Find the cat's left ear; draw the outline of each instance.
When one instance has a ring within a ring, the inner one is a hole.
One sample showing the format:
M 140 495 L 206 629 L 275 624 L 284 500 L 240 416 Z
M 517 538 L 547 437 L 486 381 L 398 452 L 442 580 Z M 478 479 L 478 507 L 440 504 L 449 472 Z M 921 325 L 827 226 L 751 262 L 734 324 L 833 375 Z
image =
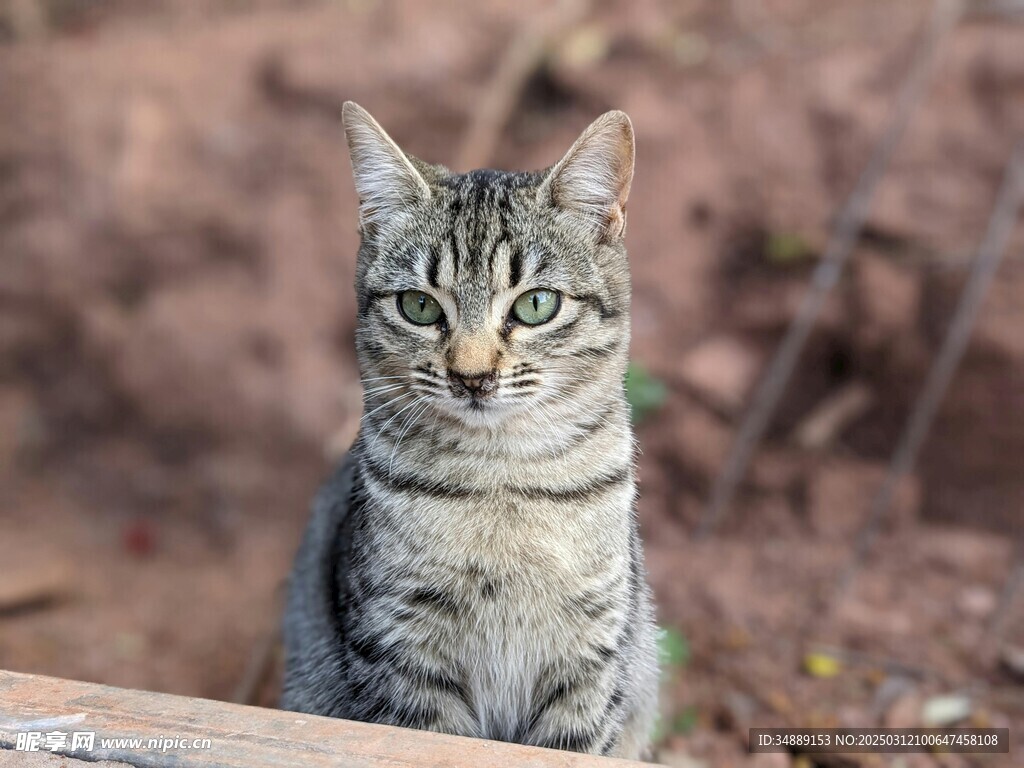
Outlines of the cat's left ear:
M 623 111 L 610 111 L 595 120 L 581 135 L 568 152 L 551 170 L 539 189 L 540 201 L 579 215 L 588 225 L 598 241 L 608 242 L 620 239 L 625 231 L 626 205 L 633 174 L 635 152 L 633 127 L 628 117 Z

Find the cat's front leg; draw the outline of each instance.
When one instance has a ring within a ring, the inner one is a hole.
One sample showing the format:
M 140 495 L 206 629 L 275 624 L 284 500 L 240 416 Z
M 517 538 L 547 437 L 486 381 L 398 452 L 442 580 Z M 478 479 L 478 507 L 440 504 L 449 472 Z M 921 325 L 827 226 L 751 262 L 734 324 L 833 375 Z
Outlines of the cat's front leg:
M 625 694 L 614 670 L 588 659 L 551 667 L 539 678 L 535 687 L 534 706 L 521 723 L 516 741 L 541 747 L 596 754 L 610 755 L 615 753 L 619 744 L 625 717 Z
M 431 636 L 409 618 L 395 621 L 388 610 L 361 614 L 362 621 L 349 625 L 347 634 L 346 659 L 351 707 L 347 716 L 354 720 L 474 737 L 481 736 L 464 666 L 443 652 Z M 357 602 L 355 613 L 361 613 Z
M 354 714 L 354 719 L 401 727 L 473 737 L 481 736 L 468 690 L 458 675 L 443 671 L 411 654 L 396 663 L 385 667 L 381 665 L 361 684 L 362 704 Z

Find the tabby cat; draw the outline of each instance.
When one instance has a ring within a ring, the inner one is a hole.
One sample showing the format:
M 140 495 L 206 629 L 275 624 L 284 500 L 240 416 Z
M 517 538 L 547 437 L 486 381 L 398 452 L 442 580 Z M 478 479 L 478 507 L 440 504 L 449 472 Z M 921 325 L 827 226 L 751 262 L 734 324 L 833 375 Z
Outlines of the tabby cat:
M 624 388 L 629 339 L 630 279 L 622 235 L 635 151 L 629 117 L 614 110 L 597 119 L 553 168 L 535 174 L 480 170 L 458 175 L 405 154 L 366 111 L 350 101 L 343 111 L 359 203 L 361 243 L 357 261 L 358 349 L 366 412 L 348 458 L 320 492 L 293 570 L 285 622 L 287 665 L 282 707 L 296 711 L 584 752 L 634 758 L 646 755 L 656 709 L 656 632 L 636 520 L 635 446 Z

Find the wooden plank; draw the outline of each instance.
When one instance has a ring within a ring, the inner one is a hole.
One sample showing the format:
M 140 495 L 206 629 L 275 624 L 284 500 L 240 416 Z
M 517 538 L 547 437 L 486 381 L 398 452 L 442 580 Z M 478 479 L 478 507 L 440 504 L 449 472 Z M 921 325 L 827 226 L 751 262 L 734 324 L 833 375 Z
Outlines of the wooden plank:
M 639 768 L 640 763 L 335 719 L 38 676 L 0 671 L 0 749 L 14 750 L 19 732 L 96 732 L 93 750 L 72 750 L 70 743 L 58 753 L 82 759 L 119 761 L 142 768 L 318 768 L 322 766 L 352 766 L 356 768 L 415 768 L 423 766 L 520 766 L 524 768 Z M 210 748 L 150 748 L 149 739 L 182 739 L 190 745 L 197 739 L 209 739 Z M 137 744 L 103 744 L 105 739 L 141 739 Z M 17 753 L 19 758 L 38 753 Z M 25 761 L 25 765 L 47 765 Z
M 0 768 L 125 768 L 125 764 L 121 762 L 116 763 L 108 761 L 87 761 L 60 755 L 56 755 L 49 752 L 19 752 L 0 749 Z

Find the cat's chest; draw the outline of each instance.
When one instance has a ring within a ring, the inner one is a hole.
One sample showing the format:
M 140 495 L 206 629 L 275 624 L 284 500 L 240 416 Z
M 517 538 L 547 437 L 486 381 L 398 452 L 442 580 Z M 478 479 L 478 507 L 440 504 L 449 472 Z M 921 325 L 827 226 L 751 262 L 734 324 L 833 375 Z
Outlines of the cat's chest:
M 451 654 L 452 660 L 463 672 L 474 706 L 474 713 L 483 735 L 489 738 L 508 739 L 515 737 L 509 729 L 529 719 L 551 671 L 579 658 L 600 631 L 581 613 L 572 611 L 572 598 L 552 581 L 528 584 L 526 579 L 505 578 L 500 584 L 487 574 L 466 581 L 462 598 L 469 612 L 453 618 L 450 637 L 456 639 L 446 648 L 437 650 Z
M 379 632 L 395 639 L 417 664 L 424 664 L 458 681 L 468 694 L 468 708 L 464 714 L 474 724 L 460 733 L 512 741 L 517 735 L 514 729 L 529 721 L 538 701 L 543 699 L 552 675 L 577 665 L 601 647 L 612 647 L 621 630 L 626 584 L 621 575 L 625 565 L 616 558 L 606 558 L 599 569 L 579 552 L 575 558 L 563 551 L 565 545 L 535 540 L 531 549 L 507 542 L 504 547 L 476 546 L 444 549 L 394 546 L 374 557 L 388 560 L 393 568 L 378 573 L 384 580 L 374 592 L 385 595 L 368 607 L 372 622 L 381 627 Z M 603 614 L 591 610 L 599 598 Z M 442 706 L 453 706 L 446 698 Z M 609 591 L 617 596 L 609 601 Z
M 370 498 L 366 544 L 374 548 L 369 562 L 388 565 L 376 571 L 393 597 L 381 601 L 376 615 L 411 653 L 460 680 L 468 692 L 473 729 L 466 734 L 514 741 L 516 733 L 510 729 L 530 720 L 532 710 L 543 697 L 553 675 L 563 674 L 615 644 L 621 634 L 627 595 L 629 505 L 632 500 L 632 484 L 617 485 L 582 501 L 564 494 L 541 495 L 508 490 L 513 483 L 567 483 L 565 478 L 528 479 L 522 471 L 513 479 L 490 472 L 474 486 L 480 493 L 414 499 L 387 493 Z M 453 478 L 445 487 L 459 487 Z
M 472 573 L 474 568 L 487 572 L 494 581 L 519 584 L 521 593 L 536 585 L 566 589 L 595 577 L 623 553 L 634 489 L 631 483 L 610 489 L 595 500 L 582 503 L 550 493 L 509 492 L 509 483 L 494 482 L 492 488 L 480 483 L 482 492 L 470 498 L 444 499 L 421 499 L 411 504 L 405 499 L 382 499 L 381 510 L 392 529 L 392 557 L 408 560 L 409 570 L 420 570 L 423 563 L 445 563 L 447 567 Z

